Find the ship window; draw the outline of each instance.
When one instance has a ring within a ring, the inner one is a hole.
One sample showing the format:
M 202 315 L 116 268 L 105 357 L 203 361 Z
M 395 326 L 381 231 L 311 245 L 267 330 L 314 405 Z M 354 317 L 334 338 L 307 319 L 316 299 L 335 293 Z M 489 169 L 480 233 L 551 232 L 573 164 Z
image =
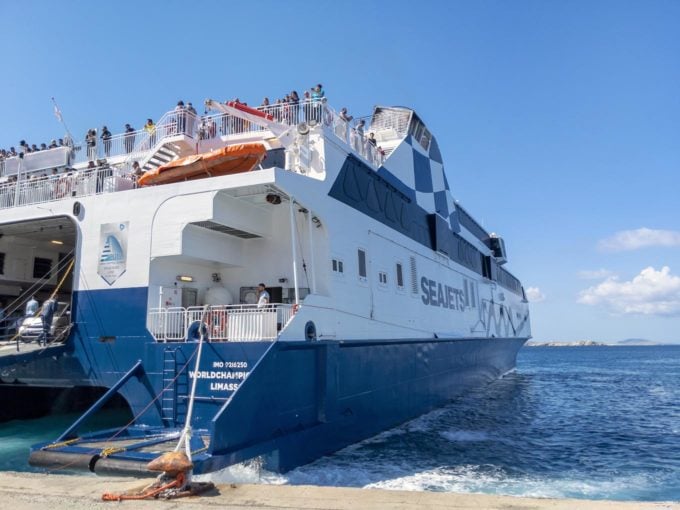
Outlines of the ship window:
M 431 138 L 431 134 L 428 129 L 425 129 L 421 138 L 420 141 L 421 146 L 427 151 L 429 148 Z
M 367 276 L 366 257 L 366 253 L 364 250 L 360 249 L 358 251 L 358 259 L 359 277 L 362 278 L 366 278 Z
M 403 271 L 402 264 L 397 262 L 396 267 L 396 275 L 397 285 L 400 289 L 404 287 L 403 276 Z
M 480 254 L 482 259 L 482 276 L 488 279 L 492 279 L 491 266 L 491 260 L 489 256 L 485 256 Z
M 0 253 L 0 274 L 4 274 L 4 267 L 5 257 L 5 253 Z
M 379 283 L 382 285 L 386 285 L 387 283 L 387 273 L 382 271 L 378 273 L 379 279 Z
M 48 275 L 51 271 L 52 267 L 52 260 L 50 259 L 35 257 L 34 259 L 33 274 L 33 278 L 41 279 Z
M 344 272 L 343 262 L 341 260 L 337 259 L 332 259 L 332 268 L 333 272 L 342 273 Z
M 418 294 L 418 287 L 416 261 L 415 257 L 410 257 L 411 280 L 411 292 L 414 294 Z

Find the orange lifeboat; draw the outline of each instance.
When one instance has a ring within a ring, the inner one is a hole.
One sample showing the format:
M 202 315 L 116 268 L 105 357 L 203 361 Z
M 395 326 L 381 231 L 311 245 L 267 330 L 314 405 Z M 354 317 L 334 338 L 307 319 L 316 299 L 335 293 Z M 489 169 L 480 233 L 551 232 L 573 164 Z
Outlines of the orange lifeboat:
M 251 143 L 227 146 L 215 151 L 190 156 L 176 160 L 152 170 L 145 172 L 139 179 L 138 183 L 142 186 L 164 184 L 251 171 L 264 159 L 266 152 L 264 145 L 259 143 Z

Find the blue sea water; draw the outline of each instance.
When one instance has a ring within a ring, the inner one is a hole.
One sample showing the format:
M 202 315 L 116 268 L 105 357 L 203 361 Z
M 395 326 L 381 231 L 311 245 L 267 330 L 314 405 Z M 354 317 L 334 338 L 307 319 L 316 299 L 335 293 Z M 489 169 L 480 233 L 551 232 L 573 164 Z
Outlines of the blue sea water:
M 651 501 L 680 500 L 680 346 L 639 347 L 522 348 L 518 358 L 517 370 L 492 384 L 452 401 L 449 405 L 406 424 L 281 476 L 259 470 L 256 462 L 233 467 L 210 477 L 222 481 L 327 485 L 425 491 L 469 492 L 528 496 Z M 25 469 L 29 444 L 56 436 L 71 420 L 53 416 L 45 419 L 0 424 L 0 469 Z

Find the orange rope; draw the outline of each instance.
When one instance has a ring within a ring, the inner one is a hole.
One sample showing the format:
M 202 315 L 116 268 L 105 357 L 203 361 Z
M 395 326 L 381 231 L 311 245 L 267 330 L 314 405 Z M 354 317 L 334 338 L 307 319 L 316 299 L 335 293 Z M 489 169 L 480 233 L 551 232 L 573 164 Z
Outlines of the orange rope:
M 125 500 L 142 500 L 152 498 L 154 498 L 166 490 L 174 488 L 180 488 L 184 485 L 185 479 L 185 474 L 181 471 L 173 481 L 159 487 L 153 489 L 153 485 L 139 494 L 134 494 L 130 495 L 126 494 L 121 494 L 105 493 L 101 496 L 103 501 L 117 501 L 119 502 Z

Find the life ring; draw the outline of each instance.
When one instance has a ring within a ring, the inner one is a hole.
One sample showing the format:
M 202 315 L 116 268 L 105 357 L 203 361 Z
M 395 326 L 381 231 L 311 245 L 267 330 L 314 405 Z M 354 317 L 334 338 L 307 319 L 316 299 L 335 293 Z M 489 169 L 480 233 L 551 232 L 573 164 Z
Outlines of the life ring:
M 213 338 L 226 339 L 227 331 L 227 323 L 228 317 L 226 311 L 220 313 L 216 313 L 210 310 L 206 315 L 204 321 L 208 328 Z

